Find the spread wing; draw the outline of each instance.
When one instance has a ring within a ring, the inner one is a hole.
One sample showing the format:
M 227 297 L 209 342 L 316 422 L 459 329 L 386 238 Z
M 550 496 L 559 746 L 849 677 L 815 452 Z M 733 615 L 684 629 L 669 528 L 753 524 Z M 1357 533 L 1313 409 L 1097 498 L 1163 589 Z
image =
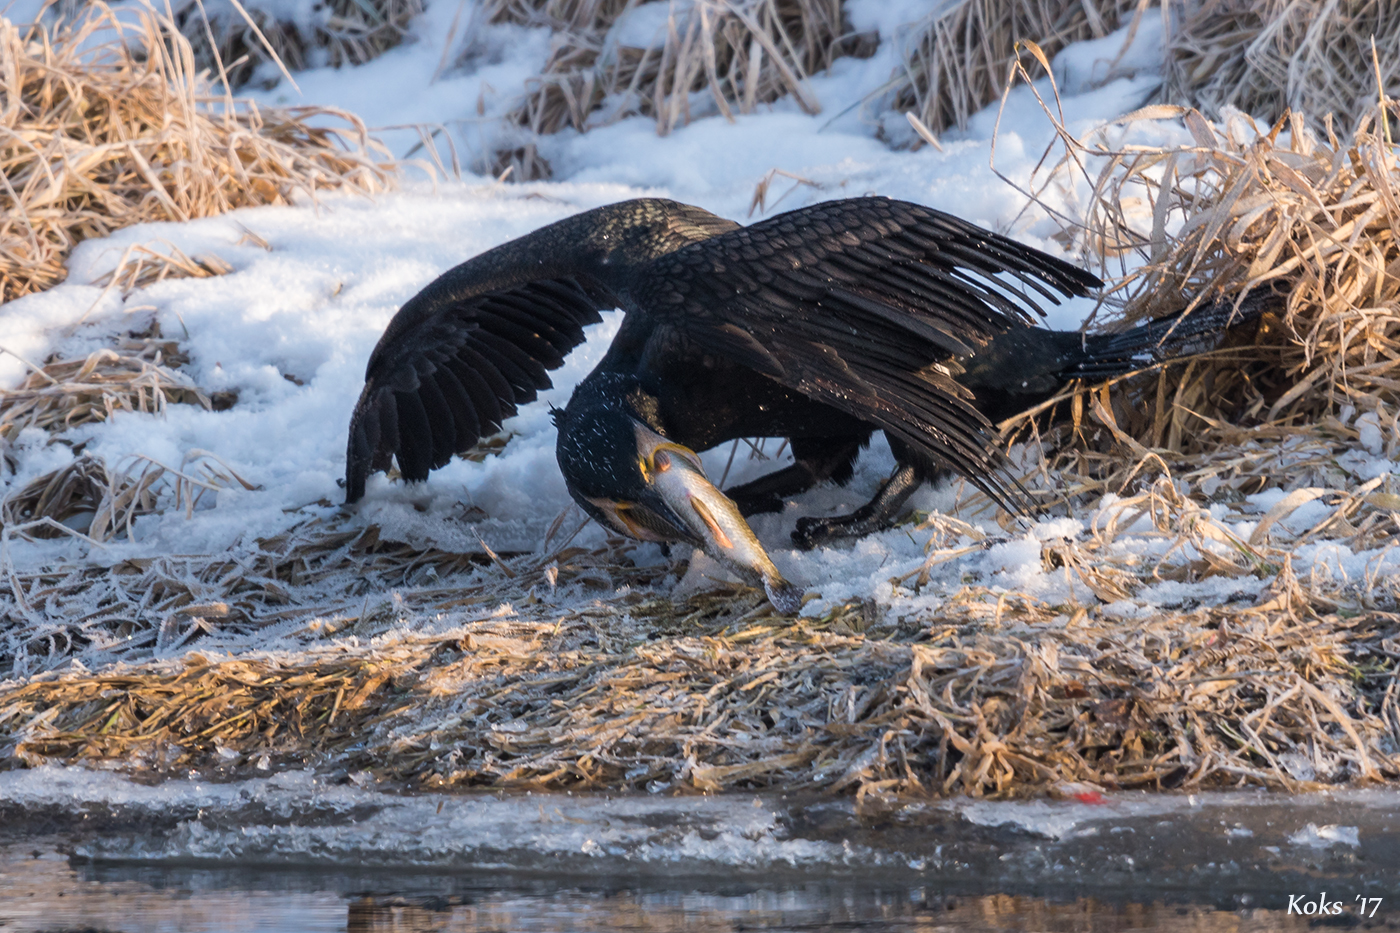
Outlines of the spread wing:
M 969 394 L 936 364 L 952 357 L 966 357 L 1009 328 L 1025 326 L 1044 299 L 1058 304 L 1058 295 L 1081 295 L 1102 284 L 1094 276 L 1060 260 L 941 212 L 909 203 L 879 198 L 860 198 L 814 205 L 699 242 L 655 260 L 631 287 L 632 300 L 657 316 L 663 315 L 711 352 L 732 358 L 800 392 L 877 425 L 939 458 L 1009 508 L 1022 501 L 1014 486 L 997 477 L 996 431 L 971 403 Z
M 584 338 L 583 326 L 600 321 L 599 310 L 618 307 L 618 296 L 604 279 L 607 257 L 621 236 L 633 235 L 632 253 L 646 259 L 738 226 L 697 208 L 662 200 L 640 200 L 594 209 L 553 224 L 492 250 L 449 270 L 407 302 L 391 321 L 368 361 L 365 385 L 352 416 L 347 447 L 346 484 L 347 503 L 362 498 L 369 473 L 388 469 L 394 457 L 404 478 L 419 481 L 482 438 L 498 431 L 503 420 L 552 384 L 549 375 Z
M 814 205 L 742 228 L 697 208 L 654 199 L 628 201 L 576 215 L 483 254 L 447 272 L 407 303 L 393 319 L 370 359 L 363 393 L 352 417 L 347 455 L 347 502 L 361 498 L 368 473 L 387 468 L 395 456 L 405 478 L 418 481 L 487 434 L 550 383 L 547 375 L 583 337 L 582 326 L 598 320 L 598 309 L 620 306 L 794 389 L 879 426 L 940 458 L 1005 505 L 1018 500 L 1013 489 L 997 478 L 996 433 L 938 362 L 970 354 L 1007 328 L 1025 326 L 1038 303 L 1102 284 L 1083 270 L 935 210 L 882 198 L 860 198 Z

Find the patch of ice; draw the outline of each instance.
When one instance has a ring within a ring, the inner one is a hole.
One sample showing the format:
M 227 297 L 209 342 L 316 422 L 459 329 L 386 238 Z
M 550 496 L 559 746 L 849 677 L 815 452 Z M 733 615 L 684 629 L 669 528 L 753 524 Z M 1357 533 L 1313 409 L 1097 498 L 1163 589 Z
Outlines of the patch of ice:
M 574 855 L 623 858 L 630 864 L 756 870 L 771 866 L 829 865 L 844 862 L 849 849 L 834 843 L 790 838 L 775 812 L 730 798 L 595 797 L 460 795 L 395 796 L 352 785 L 330 785 L 306 771 L 285 772 L 263 779 L 209 785 L 173 778 L 153 787 L 136 784 L 118 775 L 72 767 L 46 767 L 0 774 L 0 798 L 34 806 L 61 803 L 74 810 L 97 803 L 189 815 L 165 838 L 106 836 L 79 846 L 80 855 L 112 858 L 237 860 L 278 863 L 362 861 L 366 864 L 476 867 Z M 248 807 L 253 815 L 228 828 L 223 820 L 203 821 L 204 812 L 237 812 Z M 869 859 L 869 849 L 853 846 L 855 857 Z
M 1296 846 L 1304 846 L 1320 849 L 1325 849 L 1338 845 L 1344 845 L 1355 848 L 1360 846 L 1358 827 L 1329 824 L 1321 826 L 1310 823 L 1302 829 L 1288 837 L 1289 843 Z

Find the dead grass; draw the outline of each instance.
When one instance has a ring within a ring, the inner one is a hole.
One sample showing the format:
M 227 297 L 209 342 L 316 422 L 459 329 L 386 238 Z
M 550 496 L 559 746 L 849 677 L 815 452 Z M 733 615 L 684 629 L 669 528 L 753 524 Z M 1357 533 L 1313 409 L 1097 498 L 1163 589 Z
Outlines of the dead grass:
M 64 278 L 64 260 L 76 243 L 135 223 L 209 216 L 242 206 L 288 202 L 296 193 L 341 188 L 373 193 L 388 184 L 392 167 L 370 157 L 374 146 L 355 117 L 326 107 L 264 112 L 251 103 L 213 96 L 197 68 L 190 45 L 170 21 L 146 9 L 129 11 L 140 18 L 140 27 L 123 26 L 105 4 L 94 3 L 76 24 L 22 31 L 0 20 L 0 59 L 3 63 L 0 153 L 0 301 L 52 286 Z M 343 131 L 315 125 L 329 117 L 344 125 Z
M 189 41 L 198 67 L 217 74 L 220 62 L 227 63 L 226 73 L 234 89 L 252 79 L 258 67 L 268 61 L 278 62 L 294 72 L 311 67 L 363 65 L 404 41 L 410 21 L 424 11 L 423 0 L 323 0 L 315 24 L 303 25 L 291 20 L 279 20 L 266 10 L 254 8 L 208 15 L 208 5 L 191 2 L 175 6 L 174 20 L 182 35 Z
M 964 129 L 973 115 L 1002 95 L 1011 66 L 1017 61 L 1017 43 L 1030 39 L 1052 57 L 1071 42 L 1103 37 L 1145 12 L 1146 5 L 1133 0 L 963 0 L 942 5 L 923 22 L 912 27 L 912 38 L 904 48 L 905 66 L 881 96 L 893 110 L 914 113 L 935 135 L 952 128 Z
M 633 566 L 624 542 L 589 551 L 563 541 L 522 556 L 418 551 L 344 519 L 310 520 L 276 538 L 239 545 L 228 554 L 127 560 L 105 569 L 72 562 L 23 572 L 8 558 L 10 541 L 39 534 L 131 535 L 128 515 L 199 507 L 197 495 L 240 481 L 214 462 L 111 471 L 83 458 L 6 503 L 3 535 L 0 721 L 4 767 L 51 761 L 102 761 L 139 771 L 238 774 L 306 764 L 396 786 L 591 789 L 707 792 L 770 786 L 855 793 L 866 801 L 903 796 L 1081 794 L 1105 787 L 1188 788 L 1252 785 L 1289 790 L 1400 780 L 1400 587 L 1385 560 L 1400 531 L 1400 488 L 1390 476 L 1362 477 L 1358 449 L 1400 453 L 1396 419 L 1396 155 L 1374 120 L 1344 139 L 1317 139 L 1298 120 L 1265 129 L 1158 108 L 1133 119 L 1185 119 L 1193 143 L 1172 149 L 1127 144 L 1120 124 L 1073 141 L 1032 180 L 1032 195 L 1068 191 L 1064 242 L 1098 257 L 1114 275 L 1110 327 L 1181 306 L 1271 287 L 1286 299 L 1277 315 L 1213 353 L 1061 398 L 1059 427 L 1026 417 L 1007 427 L 1046 449 L 1028 483 L 1073 513 L 1095 506 L 1083 533 L 1040 542 L 1041 570 L 1064 577 L 1064 599 L 992 586 L 959 560 L 1009 540 L 935 513 L 907 529 L 925 543 L 925 563 L 889 581 L 895 595 L 944 594 L 901 615 L 865 600 L 795 623 L 774 616 L 760 592 L 723 588 L 675 603 L 651 589 L 669 570 Z M 268 651 L 216 652 L 262 632 Z M 1264 510 L 1247 497 L 1275 486 L 1286 494 Z M 1173 583 L 1199 595 L 1170 601 Z M 198 638 L 211 647 L 178 657 Z
M 211 555 L 126 559 L 109 568 L 68 561 L 25 572 L 8 562 L 9 543 L 23 537 L 82 533 L 98 543 L 126 533 L 136 515 L 199 507 L 198 496 L 242 481 L 215 461 L 116 473 L 85 457 L 9 499 L 4 508 L 0 710 L 0 766 L 98 760 L 137 771 L 242 774 L 309 763 L 365 781 L 434 788 L 474 786 L 706 792 L 771 786 L 856 793 L 866 799 L 937 795 L 1082 794 L 1109 787 L 1196 788 L 1251 784 L 1289 790 L 1400 779 L 1400 591 L 1380 552 L 1400 534 L 1400 495 L 1389 476 L 1360 483 L 1343 465 L 1357 432 L 1331 423 L 1310 431 L 1253 429 L 1198 455 L 1142 450 L 1136 460 L 1083 447 L 1065 471 L 1070 502 L 1099 496 L 1108 475 L 1123 478 L 1118 499 L 1079 534 L 1040 543 L 1041 568 L 1065 577 L 1069 598 L 1054 602 L 969 577 L 958 560 L 1009 540 L 935 513 L 908 530 L 926 543 L 924 564 L 889 581 L 896 596 L 943 591 L 944 600 L 898 616 L 872 601 L 851 602 L 797 623 L 774 616 L 761 592 L 731 586 L 675 602 L 651 589 L 671 568 L 634 566 L 621 539 L 594 551 L 571 546 L 563 515 L 537 554 L 457 554 L 389 542 L 348 516 L 309 520 L 283 534 Z M 1150 586 L 1256 579 L 1268 582 L 1223 605 L 1168 604 L 1141 614 L 1134 601 Z M 1376 554 L 1360 576 L 1299 555 L 1318 544 Z M 1244 497 L 1278 481 L 1293 490 L 1263 514 Z M 1327 507 L 1304 527 L 1293 513 L 1317 501 Z M 253 639 L 272 650 L 222 652 Z M 198 639 L 211 648 L 181 656 Z
M 1076 576 L 1101 600 L 1115 600 L 1153 580 L 1257 574 L 1273 580 L 1254 604 L 1157 612 L 1145 617 L 1119 618 L 1095 601 L 1057 605 L 972 584 L 918 618 L 890 619 L 871 604 L 854 603 L 796 625 L 772 616 L 759 592 L 711 593 L 679 605 L 638 592 L 557 613 L 525 599 L 491 612 L 496 599 L 572 572 L 600 554 L 515 558 L 475 573 L 482 588 L 442 589 L 428 601 L 454 621 L 437 634 L 367 621 L 365 612 L 318 616 L 306 625 L 380 632 L 372 647 L 329 646 L 296 656 L 190 654 L 179 660 L 92 674 L 74 671 L 16 682 L 0 691 L 0 729 L 10 736 L 9 764 L 88 760 L 158 771 L 198 768 L 234 773 L 309 762 L 367 779 L 424 787 L 472 786 L 705 791 L 774 786 L 889 795 L 1084 793 L 1100 787 L 1193 788 L 1252 784 L 1292 790 L 1399 778 L 1400 618 L 1390 577 L 1351 581 L 1295 576 L 1289 552 L 1301 539 L 1270 520 L 1242 541 L 1164 478 L 1110 511 L 1081 539 L 1045 542 L 1041 557 L 1047 569 Z M 984 543 L 970 528 L 937 516 L 928 523 L 930 569 Z M 197 626 L 220 627 L 236 613 L 232 603 L 196 603 L 192 595 L 168 623 L 174 648 Z M 1141 521 L 1171 546 L 1155 563 L 1116 546 L 1127 528 Z M 1363 521 L 1392 502 L 1337 490 L 1337 509 Z M 378 559 L 361 569 L 381 575 Z M 895 586 L 919 586 L 913 574 Z
M 786 95 L 811 114 L 821 109 L 806 80 L 842 55 L 873 55 L 878 36 L 853 34 L 844 24 L 840 0 L 707 0 L 673 12 L 649 48 L 618 43 L 614 26 L 667 0 L 489 0 L 483 10 L 486 19 L 549 27 L 555 32 L 553 52 L 541 75 L 528 80 L 522 103 L 506 120 L 522 129 L 481 168 L 521 180 L 548 177 L 549 165 L 536 150 L 536 138 L 570 126 L 581 132 L 637 113 L 654 117 L 662 135 L 698 116 L 747 112 Z M 1170 7 L 1163 96 L 1219 118 L 1231 107 L 1276 120 L 1287 110 L 1308 115 L 1317 131 L 1329 112 L 1348 131 L 1373 106 L 1380 83 L 1396 93 L 1395 73 L 1400 64 L 1400 20 L 1379 0 L 1347 4 L 1332 0 L 1194 0 Z M 1126 25 L 1135 33 L 1144 16 L 1160 15 L 1143 0 L 959 0 L 941 5 L 921 23 L 912 24 L 903 45 L 904 65 L 867 103 L 917 118 L 915 146 L 952 128 L 964 129 L 973 115 L 998 97 L 1016 68 L 1018 42 L 1033 41 L 1050 58 L 1072 42 L 1103 37 Z M 1021 72 L 1030 80 L 1049 70 L 1033 62 Z M 707 101 L 694 113 L 695 92 L 707 92 Z M 1101 80 L 1116 78 L 1116 62 L 1110 62 Z
M 490 22 L 510 22 L 533 26 L 545 26 L 552 29 L 582 32 L 606 32 L 621 15 L 644 0 L 488 0 L 482 12 Z
M 925 564 L 890 581 L 897 596 L 944 591 L 941 602 L 900 616 L 871 601 L 849 603 L 797 624 L 774 616 L 761 592 L 727 587 L 675 602 L 652 589 L 672 568 L 634 566 L 621 539 L 595 551 L 571 546 L 564 515 L 536 554 L 459 554 L 392 543 L 347 515 L 308 520 L 277 537 L 234 545 L 227 553 L 125 559 L 107 567 L 83 559 L 20 570 L 9 558 L 14 541 L 73 534 L 101 544 L 133 533 L 136 517 L 200 509 L 202 497 L 247 482 L 203 451 L 174 468 L 145 459 L 114 469 L 87 455 L 9 497 L 0 509 L 0 736 L 4 768 L 49 761 L 104 761 L 137 771 L 238 774 L 305 764 L 406 787 L 470 786 L 713 791 L 771 786 L 853 792 L 870 799 L 962 793 L 1000 796 L 1089 793 L 1100 787 L 1197 788 L 1246 783 L 1286 789 L 1400 779 L 1400 596 L 1379 555 L 1358 578 L 1317 563 L 1302 577 L 1292 570 L 1299 550 L 1321 543 L 1372 553 L 1400 535 L 1400 495 L 1386 476 L 1361 484 L 1341 464 L 1358 433 L 1332 423 L 1325 430 L 1250 431 L 1195 456 L 1142 450 L 1137 460 L 1080 446 L 1081 466 L 1065 468 L 1071 502 L 1098 495 L 1107 475 L 1127 474 L 1118 500 L 1081 534 L 1041 543 L 1042 569 L 1066 577 L 1070 598 L 1053 602 L 967 576 L 958 560 L 1007 540 L 937 513 L 908 530 L 925 542 Z M 1186 602 L 1139 615 L 1132 602 L 1149 586 L 1253 578 L 1270 581 L 1257 595 L 1205 609 Z M 1296 489 L 1265 514 L 1251 513 L 1246 495 L 1283 476 Z M 65 418 L 31 407 L 27 423 L 58 434 Z M 1328 508 L 1305 528 L 1293 520 L 1296 509 L 1321 500 Z M 1258 520 L 1247 536 L 1231 523 L 1252 516 Z
M 13 538 L 54 538 L 72 534 L 98 546 L 117 537 L 134 539 L 133 523 L 140 516 L 184 511 L 189 518 L 208 494 L 237 485 L 249 491 L 256 489 L 214 454 L 196 449 L 189 452 L 178 470 L 145 456 L 134 456 L 128 468 L 110 469 L 102 459 L 84 454 L 58 470 L 42 476 L 0 502 L 0 520 L 6 545 Z
M 1400 491 L 1388 476 L 1361 483 L 1345 466 L 1359 431 L 1335 421 L 1307 428 L 1242 429 L 1197 454 L 1149 450 L 1123 433 L 1115 451 L 1065 446 L 1068 501 L 1097 500 L 1110 479 L 1121 496 L 1080 534 L 1040 543 L 1041 568 L 1066 579 L 1068 599 L 1051 601 L 968 576 L 959 560 L 1009 540 L 935 513 L 908 530 L 925 544 L 925 564 L 890 580 L 895 596 L 942 591 L 942 601 L 898 615 L 872 601 L 852 602 L 797 623 L 773 616 L 763 594 L 740 586 L 673 601 L 652 589 L 671 568 L 633 566 L 624 541 L 594 551 L 570 546 L 564 515 L 537 554 L 457 554 L 392 543 L 347 516 L 309 520 L 278 537 L 236 545 L 226 554 L 127 559 L 105 568 L 83 560 L 20 571 L 8 560 L 10 542 L 22 537 L 82 533 L 99 542 L 127 533 L 136 514 L 198 508 L 198 495 L 240 482 L 230 471 L 198 473 L 195 464 L 114 473 L 85 457 L 5 503 L 0 636 L 0 767 L 55 761 L 105 762 L 140 772 L 244 774 L 307 765 L 396 786 L 591 789 L 705 792 L 774 786 L 858 793 L 864 800 L 963 793 L 976 795 L 1083 794 L 1106 787 L 1197 788 L 1249 784 L 1289 790 L 1400 779 L 1400 592 L 1381 551 L 1400 534 Z M 1163 604 L 1150 586 L 1264 580 L 1223 605 Z M 1374 555 L 1361 575 L 1304 555 L 1319 544 Z M 1254 511 L 1245 496 L 1277 482 L 1293 490 L 1266 512 Z M 1304 526 L 1293 513 L 1318 501 L 1327 507 Z M 221 645 L 268 644 L 230 656 Z
M 1199 0 L 1186 6 L 1180 26 L 1172 38 L 1166 99 L 1194 107 L 1217 119 L 1232 108 L 1274 122 L 1288 111 L 1305 115 L 1319 131 L 1330 113 L 1339 129 L 1349 131 L 1374 108 L 1381 79 L 1386 93 L 1400 93 L 1395 77 L 1400 66 L 1400 21 L 1390 4 L 1376 0 L 1343 3 L 1336 0 Z M 1373 39 L 1377 58 L 1371 57 Z
M 118 411 L 161 413 L 169 404 L 196 404 L 209 409 L 210 401 L 178 367 L 187 361 L 176 342 L 163 339 L 156 327 L 142 335 L 119 338 L 114 348 L 96 351 L 83 358 L 54 360 L 36 369 L 15 389 L 0 389 L 0 438 L 13 442 L 23 430 L 34 427 L 54 434 L 82 424 L 107 420 Z
M 1098 436 L 1098 449 L 1174 456 L 1212 455 L 1255 437 L 1271 445 L 1294 435 L 1346 438 L 1393 457 L 1400 451 L 1400 246 L 1394 232 L 1400 213 L 1400 160 L 1389 140 L 1389 123 L 1400 115 L 1400 105 L 1388 99 L 1375 106 L 1350 135 L 1319 137 L 1294 113 L 1264 128 L 1236 112 L 1221 125 L 1180 107 L 1150 107 L 1074 140 L 1064 129 L 1044 161 L 1025 192 L 1061 219 L 1065 246 L 1096 259 L 1109 286 L 1104 324 L 1116 329 L 1181 308 L 1263 294 L 1277 295 L 1278 310 L 1236 333 L 1212 353 L 1116 382 L 1120 391 L 1084 394 L 1074 387 L 1055 403 L 1069 406 L 1069 434 L 1061 431 L 1054 446 L 1085 446 L 1086 430 Z M 1180 146 L 1133 145 L 1130 134 L 1156 121 L 1184 124 L 1193 140 Z M 1051 191 L 1070 198 L 1063 210 L 1045 199 Z M 1033 432 L 1032 418 L 1019 418 L 1012 429 Z M 1033 46 L 1027 56 L 1044 58 Z
M 201 253 L 191 258 L 173 244 L 167 242 L 168 252 L 163 252 L 151 245 L 139 244 L 128 247 L 111 271 L 95 280 L 92 284 L 102 286 L 116 286 L 124 295 L 168 279 L 189 278 L 205 278 L 233 272 L 233 267 L 213 253 Z
M 728 119 L 789 95 L 809 114 L 822 108 L 806 80 L 842 54 L 871 54 L 870 40 L 845 35 L 840 0 L 704 0 L 691 6 L 673 7 L 649 47 L 621 44 L 609 33 L 614 25 L 643 6 L 653 9 L 664 0 L 644 4 L 614 0 L 489 0 L 483 12 L 490 22 L 508 21 L 550 26 L 557 30 L 552 54 L 542 74 L 528 82 L 521 106 L 507 118 L 535 136 L 573 127 L 581 132 L 637 113 L 655 118 L 658 132 L 663 135 L 699 116 L 717 112 Z M 549 169 L 533 152 L 533 141 L 526 140 L 520 154 L 498 154 L 493 170 L 514 167 L 513 177 L 521 181 L 543 176 Z M 708 101 L 693 111 L 695 92 L 708 92 Z
M 670 571 L 630 567 L 622 540 L 596 552 L 558 544 L 543 557 L 513 558 L 482 551 L 462 555 L 382 540 L 377 527 L 360 525 L 342 515 L 334 520 L 308 519 L 278 536 L 237 544 L 225 555 L 179 555 L 124 560 L 110 568 L 59 561 L 38 570 L 16 570 L 5 555 L 0 564 L 8 582 L 5 623 L 0 624 L 0 675 L 20 679 L 83 659 L 86 665 L 150 659 L 201 635 L 241 638 L 271 630 L 289 640 L 326 638 L 339 633 L 369 638 L 409 618 L 477 607 L 488 616 L 504 600 L 527 607 L 540 604 L 539 593 L 572 583 L 604 589 L 653 583 Z M 106 521 L 90 536 L 98 542 L 129 533 L 126 520 L 144 513 L 197 510 L 203 494 L 249 484 L 207 451 L 194 451 L 178 469 L 144 460 L 125 471 L 110 471 L 86 457 L 6 500 L 4 542 L 82 532 L 89 522 Z M 76 485 L 74 514 L 51 515 L 48 522 L 23 513 L 48 490 Z M 114 518 L 82 514 L 125 493 Z M 87 481 L 97 492 L 84 495 L 81 477 L 95 475 Z

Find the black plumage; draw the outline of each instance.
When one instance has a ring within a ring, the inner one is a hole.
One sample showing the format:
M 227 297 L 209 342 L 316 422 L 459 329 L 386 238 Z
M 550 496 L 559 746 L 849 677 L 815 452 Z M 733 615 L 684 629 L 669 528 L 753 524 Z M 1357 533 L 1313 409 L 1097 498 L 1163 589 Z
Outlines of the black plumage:
M 796 463 L 731 492 L 744 513 L 765 510 L 818 481 L 848 479 L 855 457 L 874 429 L 886 431 L 901 468 L 863 515 L 803 526 L 798 540 L 807 543 L 876 526 L 921 482 L 941 467 L 954 470 L 1008 508 L 1020 508 L 1024 498 L 1002 471 L 992 422 L 1047 397 L 1071 377 L 1105 375 L 1133 368 L 1163 329 L 1090 340 L 1033 326 L 1041 302 L 1087 293 L 1102 283 L 1070 264 L 933 209 L 885 198 L 867 197 L 817 204 L 744 227 L 691 206 L 658 199 L 633 200 L 583 212 L 487 252 L 446 272 L 402 307 L 373 351 L 350 427 L 347 455 L 347 501 L 362 497 L 367 476 L 396 459 L 404 478 L 419 481 L 534 399 L 601 309 L 622 308 L 628 315 L 608 352 L 560 416 L 560 464 L 576 500 L 612 526 L 645 538 L 651 525 L 635 524 L 638 477 L 649 471 L 634 449 L 612 450 L 627 423 L 640 425 L 650 439 L 641 446 L 701 450 L 740 436 L 791 437 Z M 611 437 L 609 445 L 585 440 L 594 434 Z M 617 422 L 597 431 L 600 418 Z

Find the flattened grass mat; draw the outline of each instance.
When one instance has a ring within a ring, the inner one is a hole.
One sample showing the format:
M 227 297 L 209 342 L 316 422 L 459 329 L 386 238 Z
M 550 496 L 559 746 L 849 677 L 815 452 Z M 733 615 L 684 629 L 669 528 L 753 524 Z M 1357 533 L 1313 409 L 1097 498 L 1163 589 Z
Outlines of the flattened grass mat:
M 1250 784 L 1297 790 L 1333 783 L 1400 779 L 1400 621 L 1389 577 L 1349 582 L 1295 576 L 1287 550 L 1241 543 L 1237 558 L 1214 559 L 1243 573 L 1255 559 L 1277 564 L 1272 583 L 1254 604 L 1174 611 L 1125 620 L 1105 614 L 1101 605 L 1048 605 L 1026 595 L 966 586 L 935 612 L 896 619 L 867 601 L 797 622 L 773 616 L 761 594 L 746 589 L 711 592 L 678 603 L 648 592 L 643 575 L 627 593 L 552 614 L 529 596 L 497 609 L 452 607 L 446 593 L 399 608 L 398 618 L 324 618 L 308 623 L 342 635 L 334 645 L 295 652 L 191 653 L 177 659 L 44 674 L 0 687 L 0 753 L 9 767 L 48 761 L 83 761 L 142 772 L 197 770 L 227 775 L 309 765 L 353 779 L 413 787 L 485 786 L 690 792 L 773 786 L 887 795 L 1086 793 L 1108 787 L 1189 788 Z M 519 596 L 582 573 L 628 573 L 618 554 L 596 551 L 561 555 L 544 568 L 532 557 L 513 558 L 476 575 L 486 589 Z M 1109 536 L 1046 543 L 1041 560 L 1103 587 L 1130 589 L 1154 568 L 1122 565 Z M 929 552 L 931 564 L 980 545 L 963 534 Z M 1170 504 L 1142 501 L 1142 505 L 1172 515 Z

